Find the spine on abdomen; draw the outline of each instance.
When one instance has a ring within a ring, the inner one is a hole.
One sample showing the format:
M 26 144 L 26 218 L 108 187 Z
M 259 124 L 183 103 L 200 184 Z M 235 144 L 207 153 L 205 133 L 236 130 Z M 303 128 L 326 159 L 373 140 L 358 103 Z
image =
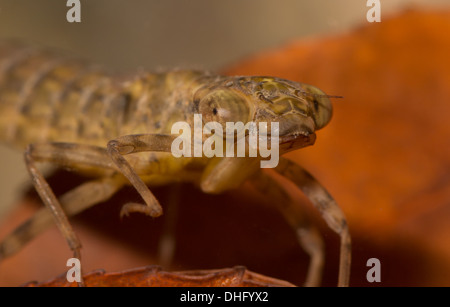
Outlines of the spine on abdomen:
M 122 121 L 123 111 L 127 104 L 126 95 L 121 87 L 116 84 L 113 78 L 91 65 L 43 50 L 11 43 L 0 43 L 0 141 L 16 147 L 23 147 L 30 143 L 55 141 L 60 142 L 81 142 L 94 145 L 102 146 L 108 139 L 116 137 Z

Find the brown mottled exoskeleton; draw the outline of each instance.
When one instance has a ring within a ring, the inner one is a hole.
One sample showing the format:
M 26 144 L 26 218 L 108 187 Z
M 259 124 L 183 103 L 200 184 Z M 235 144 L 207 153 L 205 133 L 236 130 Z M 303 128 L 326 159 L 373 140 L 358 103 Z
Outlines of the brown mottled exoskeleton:
M 44 50 L 3 42 L 0 46 L 0 139 L 6 143 L 25 150 L 26 165 L 36 189 L 45 205 L 35 216 L 2 241 L 0 245 L 0 259 L 15 253 L 29 240 L 55 221 L 76 257 L 80 258 L 80 243 L 69 222 L 68 217 L 109 198 L 125 184 L 134 186 L 143 199 L 143 203 L 128 203 L 123 206 L 121 213 L 140 212 L 156 218 L 164 212 L 148 186 L 180 181 L 196 183 L 205 193 L 218 193 L 235 188 L 250 179 L 262 193 L 278 200 L 274 203 L 295 231 L 301 245 L 311 258 L 305 286 L 319 286 L 324 258 L 322 241 L 317 230 L 301 211 L 301 206 L 291 199 L 280 184 L 260 168 L 261 157 L 187 157 L 175 158 L 171 153 L 171 145 L 176 136 L 171 133 L 172 124 L 181 120 L 193 125 L 193 114 L 201 114 L 205 121 L 223 124 L 227 122 L 256 122 L 279 123 L 279 155 L 314 144 L 316 130 L 325 126 L 331 118 L 332 109 L 329 97 L 316 87 L 273 77 L 238 77 L 220 76 L 194 71 L 174 71 L 163 73 L 143 73 L 124 80 L 103 72 L 94 66 Z M 351 246 L 348 228 L 344 215 L 332 197 L 306 170 L 282 157 L 274 170 L 298 186 L 320 212 L 329 227 L 342 238 L 338 286 L 345 286 L 349 284 Z M 88 181 L 57 199 L 36 165 L 41 162 L 48 162 L 96 175 L 95 179 Z M 235 132 L 247 140 L 248 133 Z

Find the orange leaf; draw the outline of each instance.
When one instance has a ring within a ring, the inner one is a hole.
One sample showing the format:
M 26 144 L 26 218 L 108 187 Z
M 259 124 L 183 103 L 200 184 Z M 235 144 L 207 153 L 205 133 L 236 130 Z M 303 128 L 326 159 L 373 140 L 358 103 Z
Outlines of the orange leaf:
M 260 287 L 277 286 L 288 287 L 295 286 L 287 282 L 271 278 L 249 271 L 243 267 L 237 267 L 228 269 L 196 271 L 174 272 L 163 272 L 159 266 L 150 266 L 117 273 L 106 273 L 103 271 L 98 271 L 92 272 L 84 276 L 85 285 L 89 287 Z M 77 287 L 77 282 L 68 282 L 65 274 L 64 274 L 50 281 L 39 283 L 33 282 L 25 285 L 31 287 Z
M 363 271 L 357 275 L 364 279 L 364 261 L 378 253 L 358 250 L 358 239 L 375 246 L 383 257 L 381 265 L 389 268 L 389 276 L 398 275 L 399 285 L 450 285 L 450 175 L 450 127 L 447 123 L 450 109 L 450 11 L 406 11 L 398 16 L 378 23 L 364 25 L 348 34 L 297 41 L 279 49 L 265 52 L 236 65 L 228 74 L 252 74 L 273 75 L 318 86 L 330 95 L 343 95 L 344 99 L 334 99 L 334 114 L 330 124 L 318 133 L 316 144 L 310 148 L 291 153 L 289 157 L 311 170 L 337 199 L 347 215 L 352 234 L 356 239 L 353 258 Z M 399 270 L 406 262 L 409 267 Z M 386 250 L 390 250 L 391 255 L 385 255 Z

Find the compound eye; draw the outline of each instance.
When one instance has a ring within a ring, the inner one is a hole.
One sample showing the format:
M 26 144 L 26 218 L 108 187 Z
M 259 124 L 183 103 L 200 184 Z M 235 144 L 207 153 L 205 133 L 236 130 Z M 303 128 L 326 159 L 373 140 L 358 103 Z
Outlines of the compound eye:
M 202 114 L 203 122 L 218 122 L 225 130 L 226 122 L 243 122 L 244 124 L 248 121 L 250 116 L 247 101 L 240 95 L 233 90 L 225 89 L 217 89 L 212 92 L 201 99 L 199 103 L 199 112 Z
M 322 97 L 314 97 L 313 102 L 315 116 L 314 116 L 317 130 L 318 129 L 320 129 L 327 125 L 328 123 L 331 119 L 332 113 L 332 109 L 330 99 L 324 96 Z
M 313 86 L 309 85 L 303 85 L 304 87 L 311 95 L 307 98 L 310 102 L 313 113 L 314 120 L 316 125 L 316 129 L 320 129 L 327 125 L 331 119 L 332 115 L 332 105 L 330 100 L 324 92 L 317 88 Z

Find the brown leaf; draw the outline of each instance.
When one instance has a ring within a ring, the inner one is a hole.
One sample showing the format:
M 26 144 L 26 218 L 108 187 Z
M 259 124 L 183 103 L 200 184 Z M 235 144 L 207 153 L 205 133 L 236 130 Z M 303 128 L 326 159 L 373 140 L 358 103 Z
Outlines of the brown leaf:
M 150 266 L 116 273 L 106 273 L 103 271 L 97 271 L 84 275 L 85 286 L 90 287 L 189 287 L 268 287 L 272 286 L 285 287 L 292 287 L 293 285 L 287 282 L 268 277 L 249 271 L 243 267 L 239 267 L 217 270 L 190 271 L 178 272 L 163 272 L 159 266 Z M 24 286 L 33 287 L 76 287 L 79 285 L 75 282 L 71 283 L 67 281 L 66 274 L 62 275 L 50 281 L 41 283 L 31 282 Z

